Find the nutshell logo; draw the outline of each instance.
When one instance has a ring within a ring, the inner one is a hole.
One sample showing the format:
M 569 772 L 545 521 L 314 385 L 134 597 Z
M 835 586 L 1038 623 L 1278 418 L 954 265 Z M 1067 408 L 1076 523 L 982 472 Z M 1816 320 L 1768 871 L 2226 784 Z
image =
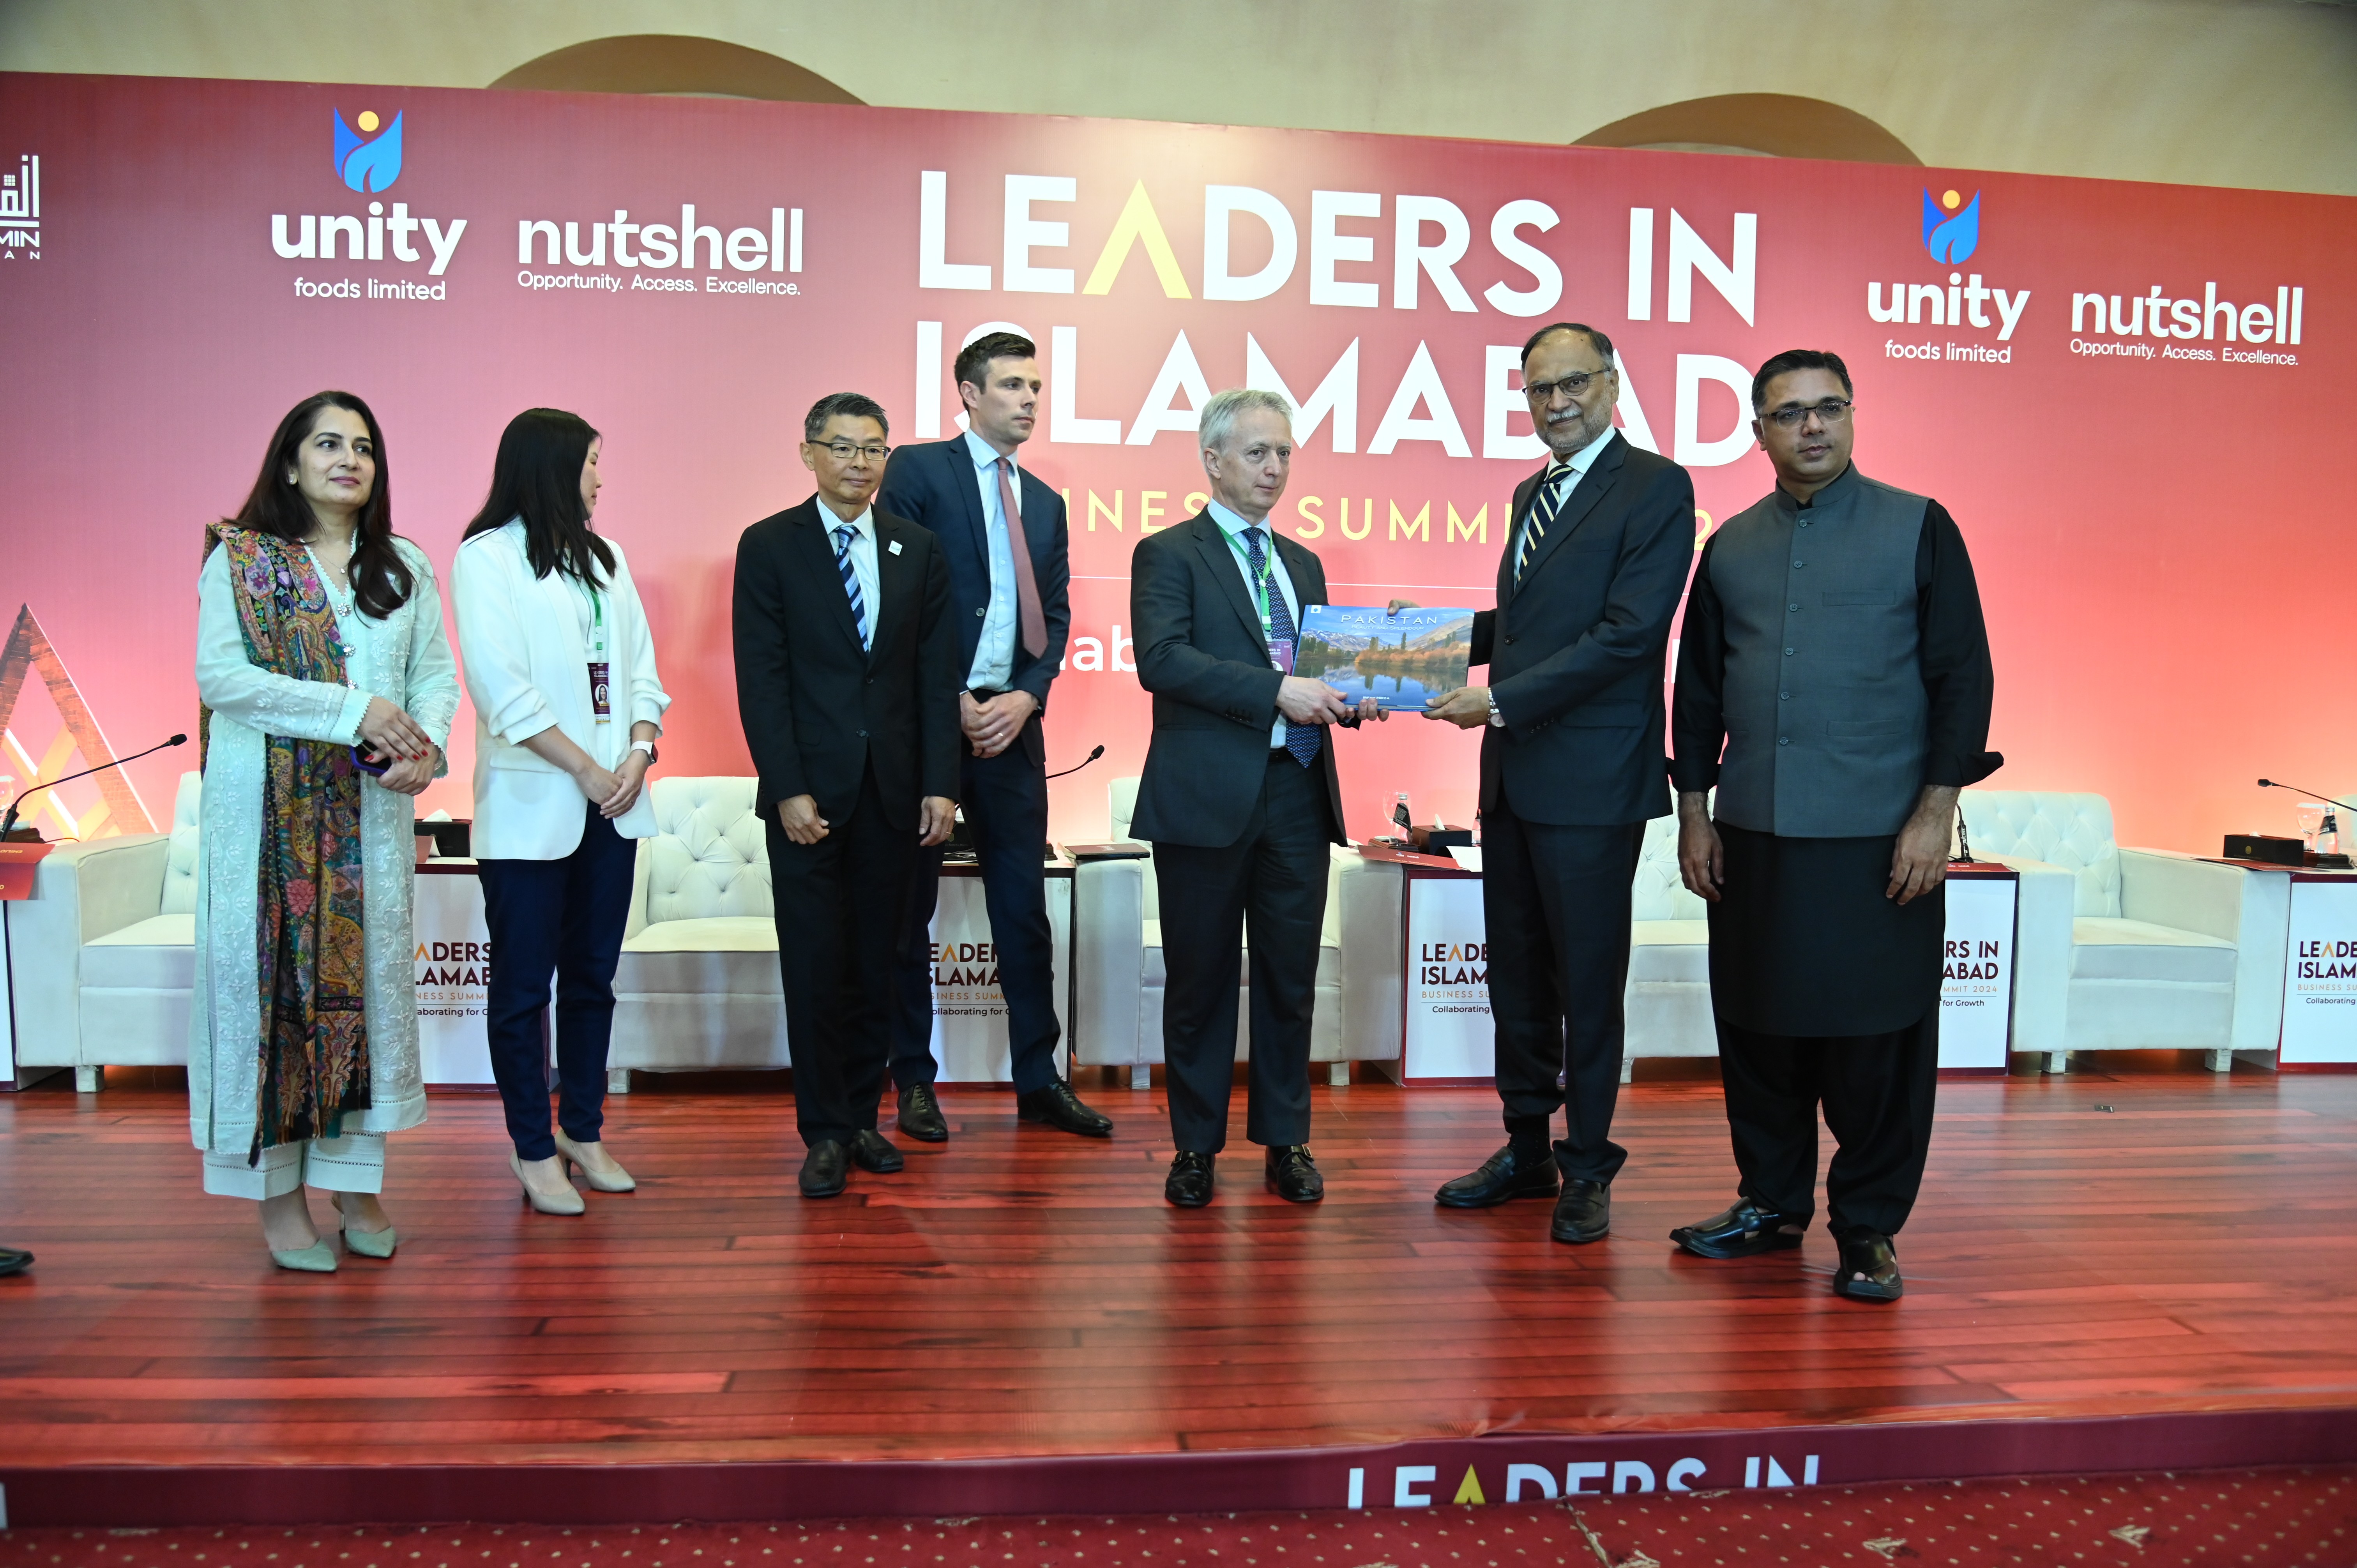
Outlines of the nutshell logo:
M 1921 239 L 1932 260 L 1948 264 L 1961 264 L 1971 257 L 1977 246 L 1980 224 L 1980 192 L 1975 192 L 1968 203 L 1962 203 L 1958 191 L 1949 189 L 1936 201 L 1927 190 L 1922 193 Z
M 358 131 L 348 125 L 339 110 L 334 110 L 334 160 L 337 176 L 354 192 L 384 191 L 397 180 L 403 168 L 403 114 L 397 111 L 390 126 L 371 141 L 366 134 L 376 132 L 381 123 L 375 112 L 364 111 L 357 116 Z

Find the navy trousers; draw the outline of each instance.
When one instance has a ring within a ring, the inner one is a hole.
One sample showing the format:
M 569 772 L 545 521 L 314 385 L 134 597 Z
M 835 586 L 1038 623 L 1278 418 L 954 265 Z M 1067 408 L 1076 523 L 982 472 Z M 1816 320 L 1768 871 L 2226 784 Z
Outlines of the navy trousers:
M 556 860 L 483 859 L 479 864 L 490 949 L 487 1021 L 491 1064 L 517 1156 L 527 1162 L 553 1157 L 546 1047 L 541 1018 L 554 978 L 559 1126 L 576 1144 L 599 1140 L 614 1000 L 612 986 L 631 897 L 636 846 L 586 800 L 582 841 L 569 855 Z
M 1018 1093 L 1035 1091 L 1056 1080 L 1060 1028 L 1055 1009 L 1052 933 L 1046 906 L 1044 863 L 1048 840 L 1048 793 L 1041 762 L 1018 739 L 992 758 L 976 757 L 963 747 L 961 805 L 979 863 L 1001 991 L 1006 998 L 1014 1087 Z M 939 1067 L 931 1053 L 933 969 L 930 933 L 945 846 L 918 848 L 909 907 L 894 966 L 889 1074 L 899 1089 L 934 1082 Z

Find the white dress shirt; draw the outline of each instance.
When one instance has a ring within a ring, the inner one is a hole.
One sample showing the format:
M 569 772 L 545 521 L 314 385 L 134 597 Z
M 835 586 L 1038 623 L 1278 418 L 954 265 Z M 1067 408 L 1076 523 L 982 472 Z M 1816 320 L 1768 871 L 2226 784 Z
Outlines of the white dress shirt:
M 1254 596 L 1249 556 L 1252 541 L 1243 536 L 1248 529 L 1258 528 L 1263 535 L 1259 542 L 1268 565 L 1267 585 L 1283 598 L 1297 635 L 1300 619 L 1299 603 L 1280 553 L 1276 550 L 1273 531 L 1265 523 L 1252 524 L 1217 499 L 1210 500 L 1207 509 L 1217 525 L 1233 542 L 1230 550 L 1249 597 Z M 1285 746 L 1287 725 L 1280 712 L 1272 728 L 1272 749 Z M 1281 668 L 1272 649 L 1272 666 Z
M 1558 492 L 1558 508 L 1617 431 L 1609 426 L 1604 433 L 1565 460 L 1568 465 L 1567 470 L 1556 473 L 1554 483 Z M 1534 490 L 1531 506 L 1525 512 L 1516 541 L 1515 561 L 1521 562 L 1522 536 L 1527 534 L 1532 515 L 1535 513 L 1539 499 L 1538 492 Z
M 1018 632 L 1019 603 L 1010 532 L 1005 515 L 996 464 L 1002 456 L 985 441 L 970 431 L 963 437 L 974 462 L 987 546 L 990 597 L 967 682 L 968 690 L 1004 691 L 1010 681 Z M 1009 455 L 1006 460 L 1015 467 L 1010 478 L 1019 521 L 1021 500 L 1019 467 Z
M 848 554 L 865 610 L 863 646 L 872 649 L 880 601 L 880 582 L 876 533 L 872 505 L 846 525 L 855 530 Z M 847 524 L 821 499 L 817 503 L 819 517 L 827 531 L 826 543 L 831 555 L 836 553 L 839 530 Z

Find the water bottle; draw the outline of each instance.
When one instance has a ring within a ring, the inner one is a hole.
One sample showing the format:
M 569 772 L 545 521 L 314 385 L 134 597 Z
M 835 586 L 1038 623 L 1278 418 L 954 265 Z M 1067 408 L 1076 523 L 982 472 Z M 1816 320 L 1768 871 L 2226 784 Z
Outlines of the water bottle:
M 1408 793 L 1403 790 L 1394 793 L 1389 818 L 1396 831 L 1396 835 L 1404 841 L 1407 839 L 1413 820 Z
M 2341 854 L 2338 841 L 2337 811 L 2328 807 L 2319 827 L 2314 844 L 2315 852 L 2319 858 Z

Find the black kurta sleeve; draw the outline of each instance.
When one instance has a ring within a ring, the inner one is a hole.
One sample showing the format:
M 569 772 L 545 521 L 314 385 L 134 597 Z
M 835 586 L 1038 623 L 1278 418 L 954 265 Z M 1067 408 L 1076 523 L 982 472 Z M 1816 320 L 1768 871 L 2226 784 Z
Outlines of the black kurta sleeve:
M 1916 565 L 1921 671 L 1929 703 L 1925 785 L 1964 787 L 1980 782 L 2003 765 L 2003 755 L 1987 750 L 1995 685 L 1991 654 L 1973 568 L 1959 528 L 1939 502 L 1932 500 L 1927 508 Z M 1684 710 L 1684 660 L 1681 660 L 1679 710 Z
M 1673 754 L 1669 770 L 1674 789 L 1682 792 L 1705 792 L 1717 783 L 1727 732 L 1722 699 L 1725 674 L 1726 649 L 1724 609 L 1711 583 L 1710 567 L 1717 534 L 1705 542 L 1692 578 L 1680 637 L 1672 717 Z

